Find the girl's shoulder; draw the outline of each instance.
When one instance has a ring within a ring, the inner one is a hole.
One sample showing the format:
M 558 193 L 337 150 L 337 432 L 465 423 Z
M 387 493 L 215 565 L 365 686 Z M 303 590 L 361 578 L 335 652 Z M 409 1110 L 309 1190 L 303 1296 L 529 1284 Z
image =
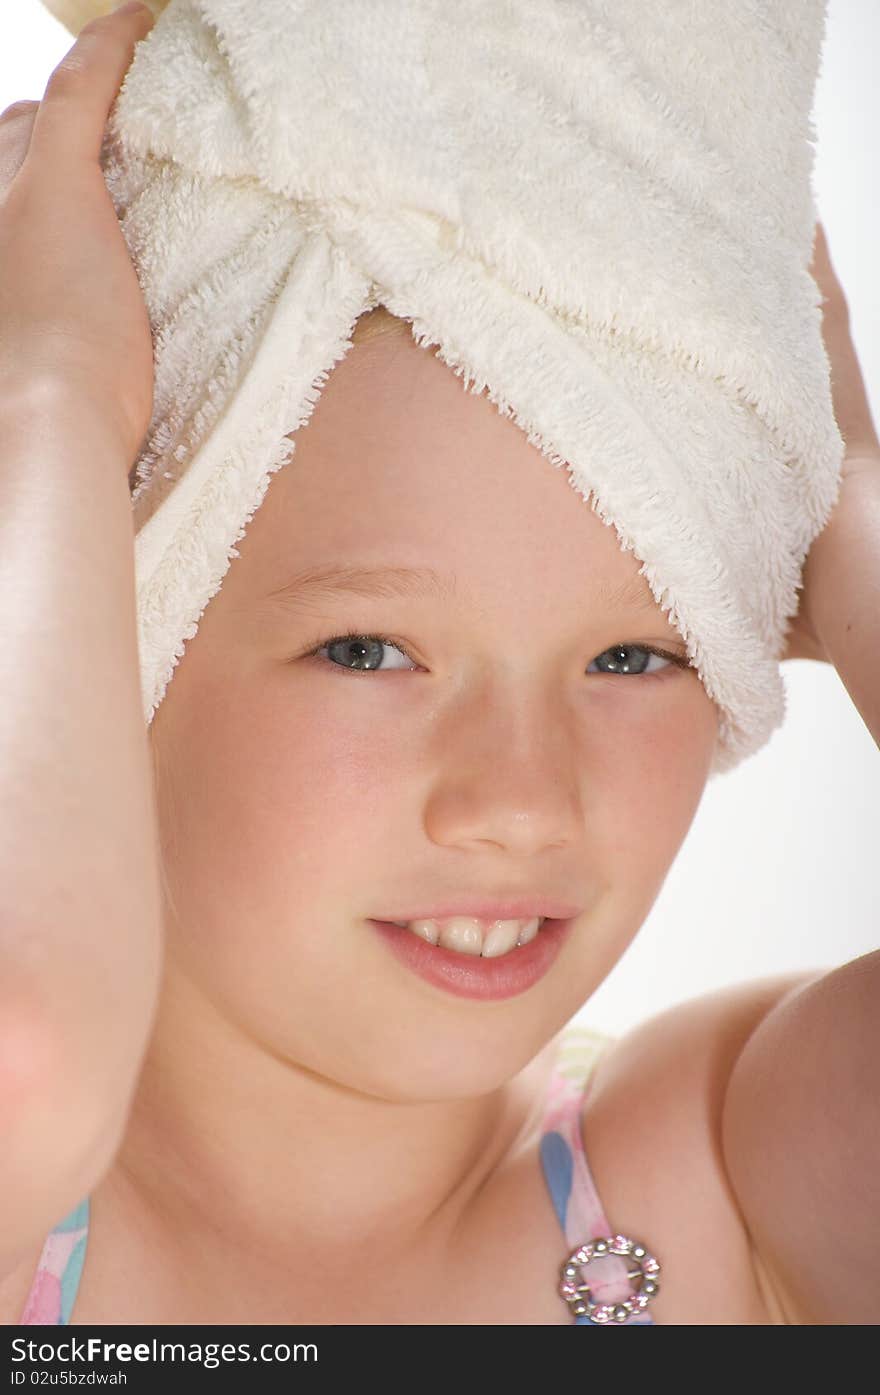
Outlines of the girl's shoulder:
M 621 1234 L 640 1242 L 660 1263 L 659 1290 L 649 1307 L 655 1323 L 796 1324 L 802 1321 L 761 1258 L 725 1169 L 722 1130 L 725 1093 L 734 1065 L 753 1031 L 784 994 L 815 975 L 798 973 L 752 981 L 717 990 L 666 1009 L 616 1039 L 569 1029 L 559 1040 L 558 1066 L 573 1076 L 583 1069 L 585 1083 L 578 1113 L 583 1186 L 599 1200 L 611 1234 Z M 548 1095 L 542 1136 L 554 1119 L 553 1094 L 563 1088 L 558 1069 Z

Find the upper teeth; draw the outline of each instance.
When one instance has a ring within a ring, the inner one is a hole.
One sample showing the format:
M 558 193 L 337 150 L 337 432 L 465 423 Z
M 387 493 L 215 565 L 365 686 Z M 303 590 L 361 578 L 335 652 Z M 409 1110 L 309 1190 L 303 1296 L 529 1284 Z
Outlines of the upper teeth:
M 434 945 L 468 954 L 486 957 L 496 957 L 533 940 L 545 918 L 537 917 L 527 920 L 520 919 L 485 921 L 476 918 L 461 916 L 442 920 L 424 919 L 394 923 L 410 930 Z

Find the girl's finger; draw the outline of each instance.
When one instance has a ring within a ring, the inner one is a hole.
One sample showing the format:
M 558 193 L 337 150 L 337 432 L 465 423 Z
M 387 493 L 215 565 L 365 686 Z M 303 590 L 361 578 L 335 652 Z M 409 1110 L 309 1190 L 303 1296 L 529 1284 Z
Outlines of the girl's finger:
M 39 105 L 37 101 L 18 101 L 0 114 L 0 204 L 5 197 L 27 154 L 34 122 Z
M 132 60 L 135 45 L 147 35 L 154 21 L 150 10 L 144 7 L 132 12 L 117 11 L 92 21 L 83 28 L 72 48 L 52 72 L 35 119 L 28 153 L 33 152 L 35 161 L 55 162 L 60 171 L 74 163 L 98 161 L 109 114 Z
M 811 271 L 823 297 L 822 333 L 831 368 L 831 385 L 835 417 L 849 454 L 876 453 L 880 448 L 862 371 L 852 336 L 849 309 L 844 290 L 834 270 L 826 237 L 821 224 L 817 222 Z
M 817 221 L 814 232 L 813 258 L 810 269 L 812 275 L 822 293 L 827 306 L 837 312 L 848 314 L 848 308 L 843 288 L 837 277 L 831 262 L 828 244 L 823 225 Z

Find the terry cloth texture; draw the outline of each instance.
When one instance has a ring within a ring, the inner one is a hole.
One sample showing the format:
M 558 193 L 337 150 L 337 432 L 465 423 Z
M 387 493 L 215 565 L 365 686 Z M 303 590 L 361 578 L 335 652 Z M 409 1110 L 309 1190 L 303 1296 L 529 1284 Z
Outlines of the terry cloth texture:
M 760 749 L 785 716 L 780 660 L 807 552 L 838 500 L 843 444 L 834 418 L 818 288 L 809 272 L 814 227 L 812 103 L 825 27 L 825 0 L 488 0 L 176 0 L 151 2 L 159 20 L 138 47 L 109 121 L 101 162 L 145 296 L 156 345 L 154 414 L 133 473 L 139 647 L 145 717 L 151 721 L 184 648 L 221 583 L 274 472 L 288 462 L 332 368 L 348 351 L 357 316 L 378 302 L 410 323 L 414 337 L 515 422 L 637 559 L 654 596 L 678 631 L 721 720 L 713 776 Z M 108 5 L 43 0 L 74 32 Z

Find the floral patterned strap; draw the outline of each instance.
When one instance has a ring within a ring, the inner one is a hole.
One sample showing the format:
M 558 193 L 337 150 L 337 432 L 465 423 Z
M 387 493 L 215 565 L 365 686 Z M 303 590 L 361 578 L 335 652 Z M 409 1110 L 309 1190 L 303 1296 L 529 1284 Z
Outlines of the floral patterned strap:
M 21 1325 L 64 1325 L 68 1323 L 79 1286 L 87 1245 L 89 1221 L 89 1202 L 87 1198 L 75 1207 L 50 1233 L 44 1244 L 35 1275 L 20 1321 Z
M 635 1262 L 631 1258 L 633 1244 L 643 1251 L 645 1260 L 657 1263 L 637 1241 L 625 1248 L 622 1242 L 629 1238 L 616 1236 L 608 1221 L 592 1177 L 583 1147 L 581 1117 L 588 1081 L 599 1058 L 614 1039 L 578 1026 L 569 1028 L 563 1033 L 548 1087 L 540 1146 L 540 1157 L 550 1195 L 570 1251 L 560 1259 L 560 1300 L 568 1302 L 576 1325 L 604 1325 L 608 1324 L 655 1325 L 644 1308 L 623 1309 L 621 1301 L 632 1298 L 635 1291 L 629 1276 Z M 620 1241 L 577 1265 L 570 1262 L 583 1247 L 601 1240 Z M 642 1281 L 641 1292 L 647 1282 L 655 1292 L 659 1282 L 651 1269 Z M 578 1282 L 590 1285 L 586 1302 L 575 1292 Z

